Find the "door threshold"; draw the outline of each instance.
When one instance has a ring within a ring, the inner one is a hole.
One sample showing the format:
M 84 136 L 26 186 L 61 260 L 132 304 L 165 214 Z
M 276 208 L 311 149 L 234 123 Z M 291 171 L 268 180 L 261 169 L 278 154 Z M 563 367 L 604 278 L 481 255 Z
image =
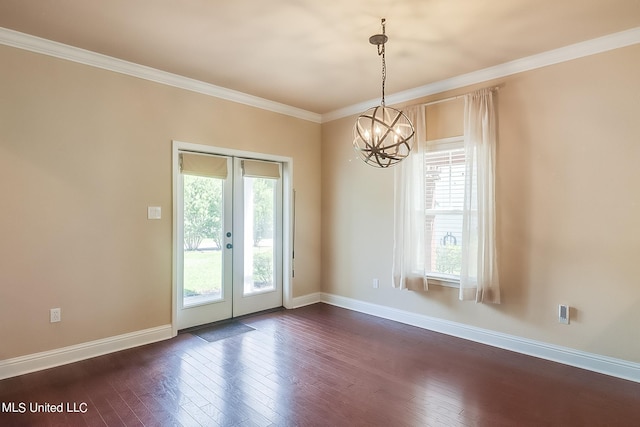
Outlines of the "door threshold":
M 257 316 L 274 312 L 283 311 L 287 309 L 282 306 L 279 307 L 277 307 L 256 312 L 236 317 L 233 317 L 226 319 L 218 321 L 195 326 L 183 329 L 178 330 L 178 334 L 189 333 L 205 328 L 208 328 L 212 326 L 222 325 L 226 323 L 241 321 L 245 319 Z

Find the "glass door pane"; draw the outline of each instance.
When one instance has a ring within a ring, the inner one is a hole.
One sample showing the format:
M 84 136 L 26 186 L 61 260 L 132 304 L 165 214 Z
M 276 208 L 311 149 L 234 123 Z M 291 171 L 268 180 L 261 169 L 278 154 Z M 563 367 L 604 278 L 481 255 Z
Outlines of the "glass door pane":
M 244 279 L 243 294 L 248 295 L 275 290 L 275 284 L 276 238 L 275 234 L 277 229 L 276 220 L 276 179 L 244 177 Z
M 223 179 L 202 176 L 184 175 L 184 181 L 183 228 L 184 232 L 183 265 L 183 307 L 187 307 L 217 301 L 224 298 L 222 285 L 223 277 L 223 265 L 222 261 L 223 239 L 222 219 L 224 210 L 223 201 Z

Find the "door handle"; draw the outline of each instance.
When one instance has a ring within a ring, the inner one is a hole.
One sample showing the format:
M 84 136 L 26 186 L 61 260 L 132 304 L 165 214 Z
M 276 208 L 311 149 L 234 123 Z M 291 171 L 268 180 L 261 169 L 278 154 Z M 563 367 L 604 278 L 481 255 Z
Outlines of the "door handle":
M 231 243 L 227 243 L 226 246 L 227 249 L 231 249 L 233 247 Z

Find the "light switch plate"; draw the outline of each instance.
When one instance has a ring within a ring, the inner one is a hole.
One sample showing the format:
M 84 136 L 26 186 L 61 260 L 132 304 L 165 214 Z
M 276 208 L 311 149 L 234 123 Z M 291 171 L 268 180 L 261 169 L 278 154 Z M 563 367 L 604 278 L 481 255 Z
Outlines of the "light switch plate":
M 148 206 L 148 219 L 161 219 L 161 207 Z

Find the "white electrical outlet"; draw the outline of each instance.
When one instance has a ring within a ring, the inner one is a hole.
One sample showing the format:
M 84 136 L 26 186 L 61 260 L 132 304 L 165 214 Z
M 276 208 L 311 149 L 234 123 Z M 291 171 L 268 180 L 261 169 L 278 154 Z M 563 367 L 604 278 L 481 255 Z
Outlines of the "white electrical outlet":
M 54 309 L 50 309 L 50 323 L 60 322 L 61 320 L 61 309 L 59 308 L 52 308 Z
M 374 277 L 372 284 L 373 288 L 377 289 L 378 287 L 379 289 L 379 279 L 375 278 Z
M 561 323 L 565 324 L 569 324 L 570 320 L 570 307 L 567 305 L 561 305 L 563 304 L 559 305 L 558 316 L 558 321 Z

